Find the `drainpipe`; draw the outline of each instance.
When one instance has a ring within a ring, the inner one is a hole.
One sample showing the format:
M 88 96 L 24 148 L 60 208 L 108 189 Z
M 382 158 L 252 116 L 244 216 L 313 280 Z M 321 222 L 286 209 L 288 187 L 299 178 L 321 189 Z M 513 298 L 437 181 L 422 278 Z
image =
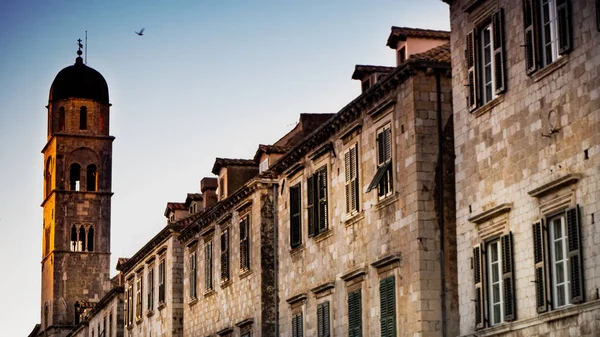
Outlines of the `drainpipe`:
M 275 323 L 274 327 L 275 331 L 275 336 L 279 336 L 279 308 L 278 301 L 279 303 L 278 290 L 278 238 L 277 209 L 278 185 L 273 183 L 273 205 L 274 203 L 273 212 L 273 238 L 274 260 L 274 287 Z
M 441 84 L 441 79 L 440 70 L 435 71 L 436 80 L 437 102 L 436 112 L 438 135 L 438 164 L 439 170 L 437 179 L 438 189 L 438 202 L 440 210 L 440 215 L 438 221 L 440 233 L 440 276 L 441 288 L 440 292 L 442 321 L 442 336 L 447 336 L 446 292 L 446 279 L 444 258 L 445 260 L 444 249 L 445 240 L 444 233 L 444 190 L 443 186 L 444 182 L 443 174 L 444 170 L 443 163 L 443 156 L 444 140 L 442 122 Z

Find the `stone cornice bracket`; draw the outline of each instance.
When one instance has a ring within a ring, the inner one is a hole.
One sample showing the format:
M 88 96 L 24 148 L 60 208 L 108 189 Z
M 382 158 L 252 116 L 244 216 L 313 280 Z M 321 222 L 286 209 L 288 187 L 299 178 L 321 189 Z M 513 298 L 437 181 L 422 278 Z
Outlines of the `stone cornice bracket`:
M 549 182 L 531 190 L 527 193 L 532 197 L 539 198 L 546 195 L 553 190 L 577 183 L 583 176 L 582 174 L 574 173 L 570 173 Z
M 361 268 L 353 270 L 344 274 L 340 277 L 342 280 L 346 282 L 351 281 L 358 278 L 363 278 L 367 273 L 367 271 L 365 267 L 361 267 Z
M 330 291 L 335 287 L 335 282 L 327 282 L 311 289 L 311 293 L 312 292 L 315 294 L 319 294 Z
M 232 333 L 234 329 L 232 328 L 234 327 L 227 327 L 217 332 L 217 335 L 222 336 L 224 336 Z
M 395 253 L 397 254 L 391 254 L 387 255 L 372 263 L 371 266 L 377 269 L 380 269 L 388 266 L 393 264 L 397 264 L 399 265 L 401 258 L 401 254 L 399 253 Z
M 252 318 L 248 318 L 246 319 L 245 319 L 236 323 L 235 325 L 240 328 L 242 328 L 246 326 L 250 325 L 254 323 L 254 319 Z
M 504 213 L 509 213 L 512 208 L 512 203 L 504 203 L 499 205 L 498 205 L 480 213 L 468 218 L 468 221 L 474 223 L 479 224 L 484 222 L 492 218 L 498 217 L 500 215 Z
M 287 299 L 286 301 L 289 305 L 302 304 L 307 301 L 307 294 L 305 293 L 301 293 Z

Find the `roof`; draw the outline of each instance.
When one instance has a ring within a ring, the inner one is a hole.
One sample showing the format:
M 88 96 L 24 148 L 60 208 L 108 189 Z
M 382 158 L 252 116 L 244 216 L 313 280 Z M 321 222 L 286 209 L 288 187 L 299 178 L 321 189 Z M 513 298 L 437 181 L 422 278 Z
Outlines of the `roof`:
M 430 62 L 437 63 L 449 63 L 451 60 L 451 47 L 449 42 L 440 46 L 431 49 L 425 52 L 411 55 L 409 59 L 416 61 Z
M 390 35 L 388 38 L 386 45 L 393 49 L 395 49 L 398 41 L 405 41 L 409 37 L 428 39 L 450 40 L 450 31 L 434 30 L 413 28 L 392 26 Z
M 264 153 L 265 154 L 283 154 L 287 152 L 292 147 L 288 146 L 268 145 L 260 144 L 259 147 L 256 152 L 254 157 L 254 161 L 257 162 L 260 160 L 260 156 Z
M 33 329 L 28 336 L 29 337 L 36 337 L 41 327 L 41 325 L 40 324 L 36 324 Z
M 218 175 L 220 170 L 222 167 L 235 166 L 258 166 L 258 164 L 252 159 L 240 159 L 220 158 L 216 158 L 215 162 L 212 169 L 212 173 L 216 175 Z
M 166 217 L 170 211 L 181 210 L 187 209 L 186 208 L 185 203 L 181 202 L 167 202 L 167 205 L 164 214 L 165 218 Z
M 381 66 L 369 65 L 356 65 L 354 71 L 352 75 L 352 79 L 362 79 L 365 75 L 369 75 L 375 73 L 389 73 L 395 69 L 396 67 Z
M 184 205 L 186 208 L 190 206 L 191 202 L 192 201 L 203 200 L 203 195 L 200 193 L 188 193 Z
M 109 103 L 109 95 L 107 82 L 100 73 L 84 64 L 81 57 L 77 57 L 75 64 L 61 70 L 56 76 L 51 86 L 49 97 L 49 101 L 53 102 L 58 100 L 72 98 L 81 98 L 90 99 L 107 104 Z
M 330 119 L 336 114 L 333 113 L 301 113 L 300 116 L 299 121 L 292 130 L 287 133 L 277 141 L 273 144 L 279 146 L 287 146 L 291 147 L 296 145 L 303 139 Z

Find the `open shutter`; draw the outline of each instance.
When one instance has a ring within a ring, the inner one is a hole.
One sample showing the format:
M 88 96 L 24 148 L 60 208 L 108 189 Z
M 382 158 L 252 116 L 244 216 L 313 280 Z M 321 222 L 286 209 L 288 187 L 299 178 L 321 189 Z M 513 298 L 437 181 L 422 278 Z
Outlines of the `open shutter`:
M 539 313 L 546 312 L 548 309 L 547 292 L 546 285 L 545 258 L 546 251 L 545 246 L 546 239 L 545 228 L 543 220 L 532 225 L 533 231 L 534 262 L 535 266 L 536 301 L 537 311 Z
M 485 260 L 484 256 L 483 245 L 479 244 L 481 245 L 476 245 L 473 249 L 473 267 L 475 290 L 475 328 L 480 329 L 485 327 L 485 299 L 484 272 Z
M 557 22 L 559 45 L 559 54 L 562 55 L 568 53 L 572 48 L 571 25 L 571 19 L 570 0 L 557 0 L 557 6 L 556 4 L 557 14 Z
M 523 4 L 525 40 L 525 51 L 526 69 L 526 73 L 529 75 L 536 71 L 538 63 L 537 58 L 536 31 L 536 9 L 537 9 L 535 0 L 523 0 Z
M 495 94 L 503 93 L 506 89 L 505 84 L 505 70 L 504 61 L 505 57 L 504 48 L 504 15 L 502 7 L 500 10 L 492 14 L 493 36 L 494 57 L 495 87 Z
M 213 288 L 212 285 L 212 243 L 208 242 L 205 247 L 205 286 L 206 290 L 209 290 Z
M 315 175 L 314 175 L 307 178 L 307 199 L 308 221 L 308 236 L 311 237 L 316 234 L 315 213 L 315 183 L 314 181 Z
M 583 283 L 583 272 L 581 248 L 581 241 L 579 223 L 579 213 L 577 205 L 576 207 L 566 210 L 567 219 L 568 245 L 568 255 L 569 259 L 571 280 L 570 284 L 571 298 L 571 303 L 580 303 L 584 302 Z
M 377 144 L 378 156 L 377 161 L 378 159 L 378 165 L 384 164 L 385 160 L 385 145 L 384 132 L 381 132 L 377 134 Z
M 385 154 L 384 152 L 385 157 L 385 161 L 387 161 L 391 160 L 392 156 L 391 151 L 392 144 L 391 131 L 391 124 L 388 128 L 384 128 L 383 132 L 384 138 L 384 144 L 385 144 L 384 148 Z
M 475 47 L 476 31 L 474 30 L 468 34 L 466 38 L 466 46 L 465 55 L 467 68 L 468 72 L 467 95 L 467 105 L 471 111 L 477 107 L 478 95 L 477 85 L 476 70 L 476 51 Z
M 501 237 L 502 259 L 502 273 L 504 292 L 504 321 L 512 321 L 516 319 L 515 304 L 514 270 L 514 265 L 512 243 L 512 233 L 509 232 L 508 234 Z

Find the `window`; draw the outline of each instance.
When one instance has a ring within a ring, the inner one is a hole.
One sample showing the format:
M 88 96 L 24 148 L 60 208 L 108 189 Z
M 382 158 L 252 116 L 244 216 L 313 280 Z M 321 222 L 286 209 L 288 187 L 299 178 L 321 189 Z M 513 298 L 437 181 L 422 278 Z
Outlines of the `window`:
M 328 215 L 327 192 L 327 167 L 325 166 L 318 170 L 311 176 L 307 180 L 307 199 L 308 203 L 307 207 L 308 211 L 308 232 L 309 236 L 314 236 L 328 230 Z
M 477 329 L 495 325 L 514 320 L 515 316 L 512 241 L 512 235 L 509 231 L 509 233 L 498 238 L 476 246 L 473 249 L 473 262 L 475 293 L 475 321 Z M 489 317 L 485 317 L 486 311 Z
M 45 196 L 46 196 L 50 195 L 52 188 L 52 173 L 51 171 L 52 167 L 51 165 L 52 161 L 52 157 L 48 157 L 46 164 L 45 177 Z
M 542 221 L 533 224 L 533 239 L 535 270 L 537 311 L 540 313 L 548 310 L 548 302 L 552 309 L 558 309 L 573 304 L 584 302 L 583 291 L 582 258 L 581 254 L 579 220 L 579 210 L 577 206 L 548 218 L 546 222 Z
M 348 337 L 362 337 L 362 306 L 361 289 L 359 289 L 348 293 Z
M 468 73 L 468 82 L 467 101 L 471 111 L 487 103 L 505 91 L 505 80 L 503 35 L 504 31 L 503 24 L 503 10 L 501 9 L 492 14 L 490 18 L 467 35 L 466 40 L 466 57 Z
M 302 211 L 301 200 L 301 184 L 297 183 L 289 188 L 290 208 L 290 242 L 291 248 L 296 248 L 302 244 L 302 229 L 301 225 L 302 221 L 302 216 L 301 209 Z
M 240 254 L 240 268 L 241 272 L 250 270 L 250 253 L 249 232 L 250 228 L 249 227 L 250 218 L 247 214 L 240 222 Z
M 81 166 L 77 163 L 73 163 L 70 167 L 70 185 L 69 189 L 73 191 L 80 191 L 81 170 Z
M 398 65 L 402 63 L 406 60 L 406 47 L 404 46 L 400 48 L 397 53 L 397 59 Z
M 220 200 L 222 200 L 225 196 L 225 184 L 224 179 L 222 176 L 219 180 L 219 192 Z
M 84 106 L 83 105 L 80 109 L 80 129 L 83 130 L 87 129 L 87 108 Z
M 148 268 L 148 276 L 147 280 L 148 284 L 147 289 L 147 308 L 148 312 L 153 310 L 154 298 L 154 293 L 155 289 L 154 284 L 154 267 L 155 266 L 151 265 Z
M 59 120 L 58 131 L 64 131 L 65 129 L 65 119 L 66 121 L 65 114 L 65 109 L 64 107 L 60 107 L 59 110 Z
M 368 188 L 367 193 L 376 187 L 378 191 L 378 197 L 381 199 L 393 194 L 392 173 L 392 147 L 391 124 L 388 124 L 377 131 L 377 156 L 378 168 L 375 175 Z
M 267 158 L 260 162 L 259 167 L 259 173 L 260 173 L 267 170 L 269 167 L 269 158 Z
M 94 251 L 94 228 L 92 227 L 88 227 L 87 230 L 87 251 L 90 252 Z
M 166 275 L 165 268 L 165 261 L 166 260 L 162 259 L 159 264 L 158 269 L 158 291 L 159 289 L 158 301 L 160 304 L 165 303 L 165 279 Z
M 213 289 L 213 277 L 212 275 L 213 271 L 212 248 L 212 241 L 208 241 L 205 245 L 205 291 L 209 291 Z
M 91 226 L 73 225 L 71 229 L 71 233 L 70 250 L 76 252 L 90 252 L 94 250 L 94 228 Z
M 348 149 L 344 156 L 345 170 L 345 184 L 346 206 L 346 213 L 351 214 L 358 212 L 359 197 L 358 193 L 359 189 L 358 173 L 357 144 Z
M 396 337 L 396 319 L 395 296 L 395 276 L 390 276 L 381 280 L 380 281 L 380 317 L 381 337 Z
M 126 286 L 125 291 L 125 299 L 124 308 L 125 326 L 129 326 L 134 323 L 133 322 L 133 285 L 131 282 Z
M 111 337 L 112 335 L 111 333 L 113 321 L 113 316 L 112 311 L 109 315 L 108 326 L 106 337 Z
M 143 278 L 141 272 L 137 275 L 136 286 L 136 315 L 135 315 L 137 320 L 141 319 L 142 315 L 142 294 L 143 288 L 142 290 Z
M 370 84 L 370 79 L 366 78 L 368 79 L 363 80 L 361 85 L 362 89 L 362 92 L 364 92 L 369 89 L 371 85 Z
M 191 299 L 196 299 L 197 297 L 197 291 L 196 280 L 197 276 L 196 259 L 196 252 L 195 250 L 191 252 L 190 253 L 190 259 L 189 286 L 189 295 Z
M 221 243 L 220 247 L 221 251 L 220 252 L 221 268 L 220 272 L 221 280 L 221 284 L 230 280 L 229 256 L 229 229 L 224 229 L 221 234 L 220 239 Z
M 317 327 L 318 337 L 330 337 L 330 303 L 331 302 L 328 301 L 318 304 L 317 309 Z
M 571 39 L 570 0 L 542 0 L 538 1 L 530 0 L 524 0 L 525 54 L 526 52 L 526 66 L 527 74 L 531 74 L 537 70 L 545 67 L 570 51 L 572 47 Z
M 96 165 L 92 164 L 87 166 L 86 173 L 86 190 L 89 191 L 96 191 L 97 181 L 97 169 Z
M 303 337 L 303 318 L 302 311 L 298 313 L 294 314 L 292 318 L 292 337 Z

